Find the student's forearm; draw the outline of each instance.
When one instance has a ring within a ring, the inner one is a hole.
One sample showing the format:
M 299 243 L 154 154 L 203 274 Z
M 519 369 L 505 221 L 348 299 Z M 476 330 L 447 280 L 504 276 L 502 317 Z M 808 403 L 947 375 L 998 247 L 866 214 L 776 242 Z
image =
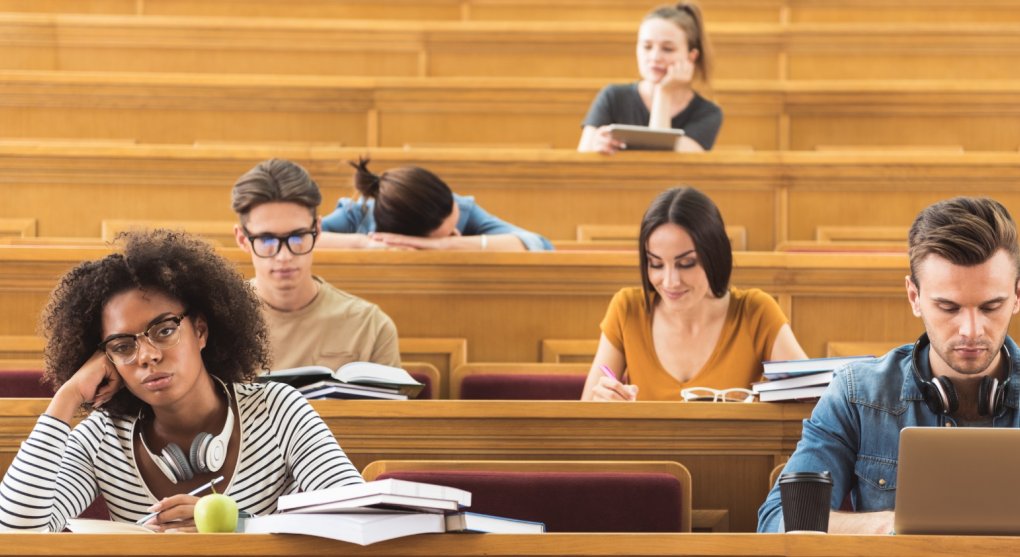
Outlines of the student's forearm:
M 650 117 L 648 127 L 655 129 L 669 129 L 672 127 L 671 116 L 671 107 L 669 101 L 668 96 L 657 89 L 654 89 L 650 110 Z
M 368 236 L 364 234 L 327 232 L 323 231 L 319 236 L 316 242 L 316 247 L 330 249 L 364 249 L 370 246 L 371 242 Z
M 525 251 L 526 247 L 518 237 L 512 234 L 504 234 L 490 235 L 486 234 L 483 241 L 483 235 L 469 236 L 456 236 L 448 238 L 446 249 L 455 250 L 473 250 L 496 251 Z

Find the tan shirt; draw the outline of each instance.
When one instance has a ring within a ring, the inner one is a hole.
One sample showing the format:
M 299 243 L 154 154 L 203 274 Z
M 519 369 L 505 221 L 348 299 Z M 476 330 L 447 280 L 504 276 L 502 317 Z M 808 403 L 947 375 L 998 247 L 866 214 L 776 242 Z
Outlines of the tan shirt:
M 307 307 L 294 311 L 280 311 L 263 304 L 263 311 L 269 331 L 272 355 L 271 369 L 282 369 L 308 365 L 321 365 L 334 369 L 352 361 L 366 361 L 395 366 L 401 365 L 397 333 L 394 323 L 378 306 L 336 288 L 317 277 L 312 277 L 321 284 L 317 296 Z
M 752 382 L 760 380 L 762 373 L 762 361 L 770 359 L 771 350 L 781 328 L 788 322 L 774 298 L 759 289 L 743 290 L 731 287 L 729 304 L 725 321 L 717 345 L 702 369 L 689 382 L 679 382 L 664 369 L 655 351 L 650 319 L 644 305 L 642 288 L 623 288 L 614 297 L 601 324 L 602 331 L 610 342 L 624 354 L 629 381 L 639 387 L 638 400 L 680 401 L 680 390 L 689 387 L 707 387 L 721 389 L 736 387 L 749 388 Z

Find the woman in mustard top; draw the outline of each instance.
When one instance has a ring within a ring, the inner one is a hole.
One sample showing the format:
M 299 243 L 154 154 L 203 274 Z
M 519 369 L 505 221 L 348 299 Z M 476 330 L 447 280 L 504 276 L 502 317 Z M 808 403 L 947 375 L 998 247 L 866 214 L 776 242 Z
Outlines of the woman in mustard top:
M 732 252 L 720 212 L 709 198 L 694 188 L 684 187 L 669 189 L 655 199 L 642 219 L 639 242 L 642 288 L 624 288 L 615 295 L 601 324 L 601 338 L 581 400 L 681 400 L 680 390 L 690 387 L 745 388 L 762 376 L 762 361 L 807 358 L 774 298 L 758 289 L 741 290 L 728 285 L 732 269 Z M 617 378 L 612 378 L 603 369 L 605 365 Z

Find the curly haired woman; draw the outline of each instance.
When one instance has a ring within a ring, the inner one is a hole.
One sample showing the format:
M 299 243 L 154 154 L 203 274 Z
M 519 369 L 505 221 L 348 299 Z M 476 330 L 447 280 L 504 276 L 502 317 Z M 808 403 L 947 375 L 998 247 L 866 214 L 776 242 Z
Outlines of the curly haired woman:
M 225 477 L 218 490 L 234 498 L 240 510 L 258 515 L 274 512 L 279 495 L 364 481 L 318 415 L 296 390 L 280 383 L 251 384 L 256 373 L 268 366 L 267 334 L 256 297 L 232 265 L 199 240 L 182 233 L 159 230 L 121 235 L 122 249 L 99 260 L 81 263 L 61 279 L 44 313 L 46 377 L 58 390 L 0 483 L 0 526 L 7 529 L 62 531 L 68 519 L 78 516 L 99 494 L 103 496 L 114 521 L 134 522 L 156 512 L 145 524 L 155 530 L 193 530 L 195 497 L 186 493 L 217 476 Z M 92 410 L 72 431 L 70 423 L 82 408 Z

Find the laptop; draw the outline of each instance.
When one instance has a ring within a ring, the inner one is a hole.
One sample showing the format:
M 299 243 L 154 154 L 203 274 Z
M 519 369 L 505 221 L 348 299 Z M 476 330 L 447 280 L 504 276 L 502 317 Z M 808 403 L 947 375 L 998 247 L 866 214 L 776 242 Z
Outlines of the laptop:
M 896 534 L 973 535 L 1020 535 L 1020 482 L 1016 479 L 1020 466 L 1020 429 L 1004 428 L 910 427 L 902 430 L 900 435 L 894 527 Z
M 655 129 L 644 126 L 639 126 L 619 124 L 611 124 L 608 128 L 613 138 L 624 142 L 629 150 L 663 150 L 670 151 L 674 150 L 676 141 L 685 135 L 683 129 Z

